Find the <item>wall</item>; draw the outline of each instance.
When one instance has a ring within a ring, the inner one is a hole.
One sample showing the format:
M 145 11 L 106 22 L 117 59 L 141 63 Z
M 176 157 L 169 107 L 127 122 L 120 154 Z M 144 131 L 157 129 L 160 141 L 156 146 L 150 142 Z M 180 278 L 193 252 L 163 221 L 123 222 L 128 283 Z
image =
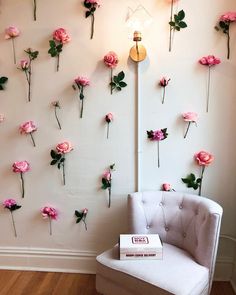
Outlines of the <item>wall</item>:
M 116 243 L 119 233 L 126 231 L 126 195 L 135 189 L 135 66 L 128 58 L 128 52 L 133 43 L 128 37 L 128 31 L 125 24 L 129 6 L 135 8 L 139 1 L 124 1 L 104 0 L 101 7 L 96 11 L 95 38 L 89 41 L 90 21 L 84 17 L 84 9 L 80 1 L 44 0 L 38 1 L 38 21 L 32 22 L 32 1 L 9 0 L 0 2 L 0 31 L 13 24 L 19 27 L 23 33 L 16 40 L 18 61 L 24 57 L 24 49 L 30 47 L 41 52 L 34 66 L 32 103 L 27 103 L 25 77 L 12 63 L 11 41 L 5 41 L 2 33 L 0 44 L 0 74 L 10 77 L 6 91 L 0 92 L 0 111 L 6 115 L 6 121 L 0 126 L 1 138 L 0 144 L 1 156 L 0 178 L 1 198 L 16 197 L 23 206 L 15 215 L 19 237 L 14 239 L 9 216 L 2 208 L 0 213 L 1 232 L 0 253 L 3 259 L 2 267 L 51 268 L 85 271 L 94 271 L 94 255 Z M 188 28 L 175 34 L 173 52 L 168 53 L 168 23 L 170 8 L 166 1 L 140 1 L 151 13 L 154 21 L 151 27 L 145 31 L 143 41 L 148 51 L 148 57 L 140 66 L 140 86 L 142 102 L 142 189 L 159 189 L 162 182 L 170 182 L 177 191 L 193 192 L 185 187 L 180 179 L 190 172 L 199 173 L 198 168 L 193 161 L 193 154 L 203 149 L 215 154 L 215 161 L 206 171 L 203 187 L 203 194 L 220 203 L 224 208 L 222 233 L 235 235 L 235 158 L 235 85 L 236 61 L 234 53 L 236 42 L 236 25 L 232 26 L 231 37 L 232 58 L 226 61 L 226 41 L 223 35 L 213 30 L 220 14 L 236 8 L 233 0 L 225 2 L 182 1 L 177 5 L 185 10 Z M 121 92 L 110 95 L 108 86 L 109 72 L 101 60 L 106 53 L 112 49 L 118 54 L 120 61 L 117 71 L 125 70 L 128 87 Z M 74 143 L 74 151 L 67 156 L 67 184 L 64 188 L 60 182 L 60 172 L 50 165 L 50 151 L 57 143 L 67 139 Z M 61 70 L 55 73 L 55 60 L 48 55 L 48 41 L 57 27 L 65 27 L 70 33 L 73 41 L 64 47 L 61 59 Z M 222 63 L 212 70 L 212 82 L 209 114 L 205 113 L 206 69 L 197 63 L 199 58 L 212 53 L 222 59 Z M 74 78 L 79 75 L 89 76 L 92 85 L 86 89 L 84 119 L 79 119 L 76 95 L 71 86 Z M 114 174 L 112 205 L 111 210 L 107 208 L 106 192 L 100 190 L 100 176 L 106 167 L 115 162 L 117 170 Z M 148 142 L 146 138 L 146 130 L 163 128 L 168 127 L 169 136 L 161 145 L 161 167 L 157 169 L 155 144 Z M 26 196 L 24 200 L 20 199 L 20 186 L 18 176 L 11 172 L 11 165 L 15 160 L 25 160 L 30 162 L 32 169 L 26 176 Z M 48 235 L 48 223 L 41 219 L 39 209 L 48 202 L 56 206 L 60 212 L 60 219 L 53 223 L 53 236 Z M 29 139 L 19 134 L 18 125 L 29 119 L 36 121 L 39 129 L 35 135 L 37 147 L 33 149 Z M 192 126 L 187 140 L 182 139 L 185 126 L 180 118 L 181 113 L 186 111 L 197 111 L 200 117 L 197 129 Z M 87 233 L 81 224 L 77 225 L 73 216 L 74 209 L 89 208 Z M 63 108 L 60 112 L 63 129 L 58 131 L 50 103 L 59 98 Z M 158 86 L 158 81 L 164 75 L 171 77 L 165 104 L 161 105 L 161 90 Z M 114 112 L 115 120 L 111 127 L 110 139 L 106 140 L 106 127 L 102 120 L 107 112 Z M 222 243 L 220 252 L 224 262 L 232 257 L 228 249 L 232 246 Z

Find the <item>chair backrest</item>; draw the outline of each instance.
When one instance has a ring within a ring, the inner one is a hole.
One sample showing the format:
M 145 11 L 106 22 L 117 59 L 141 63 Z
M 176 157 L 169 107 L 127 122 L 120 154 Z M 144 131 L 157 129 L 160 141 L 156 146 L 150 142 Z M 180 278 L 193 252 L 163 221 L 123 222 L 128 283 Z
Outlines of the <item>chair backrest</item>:
M 128 210 L 130 233 L 149 234 L 157 233 L 161 236 L 162 241 L 176 246 L 185 250 L 191 254 L 198 263 L 209 268 L 211 276 L 213 274 L 218 244 L 221 220 L 223 210 L 221 206 L 215 202 L 206 198 L 195 195 L 173 192 L 150 191 L 146 192 L 139 192 L 128 195 Z

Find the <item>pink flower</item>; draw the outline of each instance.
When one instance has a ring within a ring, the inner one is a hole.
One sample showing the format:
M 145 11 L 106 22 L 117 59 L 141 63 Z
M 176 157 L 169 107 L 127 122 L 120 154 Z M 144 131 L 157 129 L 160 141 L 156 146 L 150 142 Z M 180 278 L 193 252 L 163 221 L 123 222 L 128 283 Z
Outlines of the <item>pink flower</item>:
M 91 85 L 90 84 L 90 80 L 86 77 L 84 77 L 80 76 L 73 81 L 79 86 L 83 86 L 83 87 Z
M 54 101 L 50 104 L 54 107 L 56 107 L 60 108 L 60 104 L 58 100 L 56 101 Z
M 209 153 L 205 151 L 201 151 L 197 153 L 196 152 L 195 157 L 194 155 L 196 162 L 197 160 L 198 165 L 202 166 L 206 166 L 210 165 L 213 161 L 214 160 L 214 156 Z
M 32 121 L 28 121 L 20 125 L 19 130 L 20 128 L 20 133 L 23 134 L 29 134 L 36 131 L 37 129 L 37 128 L 34 122 Z
M 111 123 L 109 122 L 113 121 L 113 114 L 112 113 L 108 113 L 105 117 L 105 121 L 108 123 Z
M 83 214 L 86 215 L 88 213 L 88 209 L 86 208 L 83 209 Z
M 104 56 L 104 62 L 106 66 L 113 69 L 114 68 L 117 66 L 119 59 L 118 61 L 118 57 L 116 53 L 111 51 L 109 53 Z
M 164 135 L 162 131 L 161 130 L 157 130 L 153 132 L 153 139 L 152 140 L 160 141 L 164 139 Z
M 12 199 L 8 199 L 4 200 L 3 204 L 4 208 L 11 209 L 11 207 L 16 205 L 17 204 L 16 200 Z
M 199 63 L 203 65 L 210 66 L 216 65 L 221 63 L 221 60 L 213 55 L 209 55 L 209 56 L 202 57 L 199 61 Z
M 164 77 L 162 77 L 159 83 L 161 87 L 166 87 L 168 84 L 170 80 L 170 78 Z
M 194 112 L 185 112 L 187 113 L 183 113 L 182 116 L 184 120 L 184 121 L 189 122 L 196 122 L 198 118 L 198 114 Z
M 46 206 L 42 208 L 40 209 L 42 210 L 40 210 L 43 217 L 44 218 L 50 218 L 56 220 L 58 216 L 58 213 L 56 209 L 50 206 Z
M 101 1 L 99 0 L 85 0 L 86 3 L 89 3 L 95 5 L 99 7 L 101 6 Z
M 169 183 L 165 183 L 163 184 L 162 185 L 162 190 L 165 191 L 171 191 L 171 185 Z
M 68 153 L 73 150 L 72 144 L 70 142 L 66 141 L 65 142 L 59 143 L 56 147 L 57 152 L 60 154 L 64 154 Z
M 17 161 L 15 162 L 14 162 L 12 166 L 13 170 L 13 172 L 18 173 L 24 173 L 30 170 L 30 166 L 28 162 L 26 161 Z
M 103 178 L 104 178 L 108 181 L 112 180 L 111 179 L 111 172 L 107 170 L 107 172 L 106 170 L 103 174 Z
M 236 21 L 236 12 L 228 12 L 224 14 L 220 17 L 220 21 L 227 22 L 232 22 Z
M 8 39 L 18 37 L 20 35 L 20 31 L 17 27 L 13 26 L 11 26 L 5 29 L 5 39 Z
M 23 71 L 26 71 L 29 67 L 29 61 L 24 59 L 25 60 L 21 60 L 20 62 L 20 66 Z
M 71 41 L 71 37 L 70 37 L 65 29 L 61 28 L 58 28 L 60 29 L 55 30 L 53 34 L 53 38 L 54 40 L 59 42 L 63 44 L 69 43 Z
M 5 118 L 4 114 L 0 114 L 0 123 L 2 123 L 5 119 Z

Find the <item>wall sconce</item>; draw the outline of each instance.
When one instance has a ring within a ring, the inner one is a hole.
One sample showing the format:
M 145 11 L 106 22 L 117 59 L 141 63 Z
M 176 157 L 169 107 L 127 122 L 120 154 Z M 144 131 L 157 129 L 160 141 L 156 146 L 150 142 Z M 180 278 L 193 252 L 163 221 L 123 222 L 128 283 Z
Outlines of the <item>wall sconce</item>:
M 139 65 L 141 61 L 145 60 L 147 55 L 145 47 L 141 44 L 142 36 L 141 32 L 143 31 L 145 27 L 149 26 L 152 22 L 152 17 L 145 8 L 140 4 L 135 10 L 131 10 L 131 13 L 126 22 L 127 27 L 131 28 L 133 35 L 133 40 L 135 44 L 130 50 L 129 57 L 135 62 L 136 74 L 136 88 L 135 95 L 136 93 L 135 116 L 136 125 L 135 136 L 135 141 L 136 149 L 135 158 L 136 156 L 135 163 L 135 191 L 141 191 L 142 189 L 142 157 L 142 132 L 143 134 L 142 125 L 142 120 L 141 122 L 142 114 L 142 109 L 140 93 L 139 72 Z

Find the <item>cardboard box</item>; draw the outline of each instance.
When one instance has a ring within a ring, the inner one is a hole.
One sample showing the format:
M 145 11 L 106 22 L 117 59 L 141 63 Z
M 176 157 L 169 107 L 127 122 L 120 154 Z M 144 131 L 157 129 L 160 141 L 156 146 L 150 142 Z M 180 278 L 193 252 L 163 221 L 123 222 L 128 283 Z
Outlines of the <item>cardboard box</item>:
M 163 249 L 161 241 L 158 234 L 151 234 L 147 235 L 143 234 L 137 235 L 138 234 L 133 235 L 121 234 L 120 237 L 120 260 L 132 260 L 149 259 L 147 260 L 154 259 L 162 259 L 163 255 Z

